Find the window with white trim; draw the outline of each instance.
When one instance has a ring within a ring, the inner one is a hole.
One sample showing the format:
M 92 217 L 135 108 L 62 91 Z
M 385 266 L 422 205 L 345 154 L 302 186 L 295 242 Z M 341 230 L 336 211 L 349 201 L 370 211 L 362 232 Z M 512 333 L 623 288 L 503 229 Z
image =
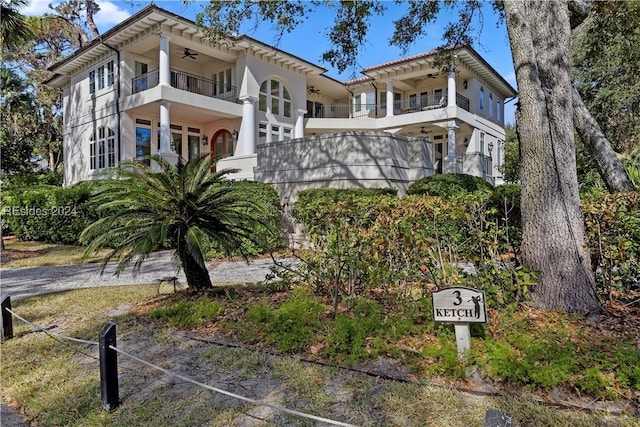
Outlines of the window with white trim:
M 480 110 L 484 110 L 484 88 L 482 87 L 481 86 L 480 91 L 479 106 Z
M 501 106 L 501 101 L 498 99 L 496 99 L 496 117 L 498 121 L 501 121 L 502 119 Z
M 262 82 L 260 89 L 258 106 L 260 111 L 269 112 L 276 116 L 292 117 L 292 104 L 290 95 L 284 84 L 277 80 L 273 79 L 269 79 Z
M 102 64 L 95 69 L 89 71 L 89 90 L 90 94 L 95 94 L 97 90 L 98 92 L 106 88 L 110 88 L 114 85 L 115 81 L 115 64 L 112 59 L 104 64 Z
M 98 127 L 90 137 L 89 139 L 90 155 L 90 170 L 98 170 L 116 166 L 115 132 L 107 127 Z

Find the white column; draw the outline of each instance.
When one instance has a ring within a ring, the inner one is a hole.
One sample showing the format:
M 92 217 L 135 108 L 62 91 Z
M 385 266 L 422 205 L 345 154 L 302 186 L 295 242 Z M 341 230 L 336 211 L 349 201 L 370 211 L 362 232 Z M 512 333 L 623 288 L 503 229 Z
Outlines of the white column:
M 256 153 L 256 121 L 255 104 L 258 98 L 249 94 L 239 98 L 243 103 L 242 113 L 243 117 L 242 123 L 241 146 L 239 152 L 240 155 L 250 155 Z
M 392 116 L 394 116 L 394 98 L 393 81 L 391 80 L 387 80 L 386 83 L 386 94 L 387 92 L 386 104 L 387 110 L 386 115 L 387 117 Z
M 171 149 L 170 113 L 170 103 L 163 100 L 160 104 L 160 133 L 160 147 L 158 153 L 161 156 L 170 163 L 175 164 L 177 163 L 178 157 L 177 153 Z
M 297 115 L 295 125 L 293 138 L 300 138 L 304 137 L 304 116 L 307 112 L 307 110 L 302 109 L 298 109 L 297 111 Z
M 458 168 L 456 150 L 456 132 L 457 126 L 448 126 L 447 129 L 448 141 L 447 155 L 445 158 L 443 172 L 448 173 L 460 173 L 460 170 Z
M 456 106 L 456 75 L 455 68 L 451 67 L 448 75 L 447 102 L 447 106 Z
M 159 84 L 169 86 L 170 84 L 170 71 L 169 48 L 169 41 L 170 37 L 162 33 L 160 36 L 159 67 Z

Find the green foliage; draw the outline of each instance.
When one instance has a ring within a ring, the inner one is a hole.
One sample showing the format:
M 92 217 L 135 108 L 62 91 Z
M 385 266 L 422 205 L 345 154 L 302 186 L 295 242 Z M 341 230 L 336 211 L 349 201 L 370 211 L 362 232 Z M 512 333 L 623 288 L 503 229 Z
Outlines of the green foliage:
M 222 310 L 222 305 L 217 301 L 203 296 L 194 301 L 178 301 L 166 306 L 153 310 L 150 314 L 151 319 L 161 320 L 166 322 L 173 326 L 179 326 L 184 328 L 188 328 L 200 325 L 206 322 L 213 320 Z
M 587 107 L 604 132 L 615 151 L 628 154 L 640 144 L 640 81 L 637 77 L 637 65 L 640 61 L 640 34 L 637 30 L 640 26 L 640 3 L 631 1 L 612 1 L 608 2 L 594 2 L 592 10 L 572 44 L 572 72 L 578 90 Z
M 221 245 L 209 241 L 209 245 L 205 250 L 207 258 L 221 258 L 229 255 L 236 256 L 240 256 L 245 253 L 248 256 L 253 256 L 261 254 L 268 250 L 280 248 L 283 244 L 282 228 L 282 211 L 279 197 L 277 192 L 271 185 L 253 181 L 230 181 L 227 183 L 248 198 L 265 207 L 265 212 L 263 217 L 261 223 L 255 225 L 254 232 L 254 239 L 243 238 L 241 247 L 228 253 L 224 249 Z M 262 242 L 256 245 L 256 241 Z
M 640 193 L 636 192 L 610 194 L 593 193 L 583 197 L 582 208 L 585 218 L 586 235 L 593 266 L 597 269 L 596 274 L 597 283 L 600 291 L 609 294 L 612 289 L 629 289 L 633 282 L 639 280 L 640 276 Z
M 342 362 L 355 362 L 368 358 L 375 357 L 377 352 L 372 350 L 367 343 L 367 338 L 382 331 L 383 326 L 382 313 L 376 302 L 370 301 L 359 298 L 350 301 L 352 314 L 343 313 L 336 316 L 326 340 L 327 344 L 326 354 L 331 356 Z
M 631 343 L 619 344 L 607 341 L 594 341 L 588 336 L 573 337 L 570 327 L 563 318 L 555 318 L 551 314 L 543 323 L 521 315 L 503 315 L 502 323 L 509 323 L 509 329 L 498 336 L 486 337 L 481 349 L 475 353 L 477 364 L 489 378 L 546 390 L 565 384 L 571 384 L 583 391 L 596 397 L 614 399 L 619 396 L 619 386 L 631 391 L 640 389 L 640 354 Z
M 9 229 L 19 238 L 26 241 L 40 241 L 65 244 L 78 244 L 78 238 L 82 230 L 93 221 L 97 220 L 99 215 L 94 206 L 89 203 L 92 187 L 92 183 L 81 183 L 72 187 L 64 188 L 53 186 L 29 186 L 25 187 L 11 186 L 3 186 L 1 199 L 4 212 L 3 219 L 7 224 Z
M 279 350 L 287 352 L 303 349 L 309 344 L 322 325 L 320 317 L 325 307 L 309 292 L 303 289 L 297 289 L 292 292 L 290 298 L 279 307 L 274 309 L 263 303 L 250 308 L 247 312 L 247 319 L 256 324 L 262 324 L 264 328 L 263 338 L 267 343 L 276 345 Z
M 520 148 L 515 126 L 513 125 L 507 125 L 505 128 L 506 135 L 505 146 L 504 163 L 499 167 L 500 171 L 503 175 L 505 182 L 510 183 L 520 183 L 520 169 L 521 165 Z
M 341 214 L 347 214 L 349 220 L 367 224 L 373 222 L 379 213 L 378 209 L 371 208 L 379 203 L 382 211 L 396 200 L 397 190 L 388 188 L 376 189 L 316 189 L 300 191 L 291 214 L 296 221 L 304 225 L 306 232 L 312 234 L 325 233 L 334 215 L 327 217 L 332 211 L 332 207 L 339 204 L 343 207 Z
M 482 178 L 464 174 L 438 174 L 419 179 L 408 188 L 407 194 L 412 195 L 428 195 L 435 196 L 450 197 L 455 195 L 472 193 L 480 190 L 488 191 L 492 191 L 492 186 Z
M 630 179 L 634 185 L 637 190 L 640 190 L 640 144 L 628 155 L 622 155 L 621 160 Z
M 37 172 L 29 173 L 28 172 L 9 175 L 3 178 L 7 184 L 17 187 L 22 187 L 38 185 L 48 185 L 61 187 L 63 182 L 62 171 L 59 169 L 55 171 L 49 171 L 49 170 Z
M 91 200 L 99 212 L 117 209 L 88 226 L 80 236 L 80 241 L 87 245 L 87 255 L 102 247 L 113 247 L 103 260 L 102 269 L 111 260 L 118 259 L 116 274 L 120 274 L 137 256 L 134 268 L 138 269 L 150 253 L 163 247 L 173 248 L 190 287 L 198 289 L 211 288 L 212 284 L 205 263 L 205 256 L 208 245 L 212 243 L 229 254 L 237 252 L 244 256 L 247 240 L 258 246 L 267 245 L 258 231 L 275 232 L 267 221 L 270 214 L 269 207 L 238 186 L 230 183 L 223 178 L 232 171 L 227 170 L 210 173 L 213 161 L 207 156 L 185 162 L 181 159 L 174 166 L 159 156 L 150 157 L 160 167 L 158 172 L 139 162 L 122 162 L 116 170 L 116 179 L 100 180 Z

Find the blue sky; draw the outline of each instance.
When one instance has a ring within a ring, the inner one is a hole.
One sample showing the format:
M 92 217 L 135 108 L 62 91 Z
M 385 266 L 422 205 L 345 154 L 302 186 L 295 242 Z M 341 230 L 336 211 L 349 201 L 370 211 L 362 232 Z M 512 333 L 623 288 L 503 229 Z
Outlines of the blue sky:
M 357 70 L 347 70 L 341 74 L 322 61 L 322 53 L 331 48 L 326 34 L 334 16 L 326 9 L 319 9 L 294 31 L 283 36 L 278 44 L 275 39 L 275 33 L 270 23 L 260 23 L 254 32 L 251 25 L 247 24 L 244 29 L 247 34 L 268 44 L 277 45 L 281 49 L 329 69 L 328 75 L 339 80 L 345 80 L 359 75 L 359 69 L 402 57 L 430 50 L 442 44 L 441 35 L 446 24 L 457 17 L 456 11 L 442 13 L 438 20 L 427 28 L 428 35 L 416 41 L 406 52 L 387 43 L 393 32 L 393 21 L 399 18 L 406 11 L 406 5 L 398 5 L 394 2 L 388 0 L 385 4 L 387 9 L 384 15 L 372 17 L 366 45 L 359 56 Z M 512 86 L 516 87 L 511 53 L 504 23 L 498 25 L 498 18 L 487 1 L 482 11 L 482 18 L 475 23 L 474 47 Z M 99 0 L 100 12 L 94 17 L 101 32 L 106 31 L 132 14 L 149 4 L 149 2 L 133 0 L 129 2 Z M 193 1 L 187 6 L 181 0 L 155 1 L 159 6 L 192 20 L 207 2 L 201 1 Z M 58 2 L 54 0 L 31 0 L 30 6 L 22 11 L 25 15 L 38 15 L 49 11 L 48 4 Z M 511 101 L 505 108 L 505 119 L 507 123 L 513 123 L 515 102 Z

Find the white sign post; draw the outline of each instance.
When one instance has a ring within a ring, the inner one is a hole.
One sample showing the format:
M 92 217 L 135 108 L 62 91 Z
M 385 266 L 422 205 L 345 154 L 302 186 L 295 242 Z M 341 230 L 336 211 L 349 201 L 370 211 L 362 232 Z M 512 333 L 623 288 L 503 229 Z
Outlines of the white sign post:
M 432 293 L 432 297 L 434 321 L 439 322 L 453 323 L 455 332 L 459 359 L 463 359 L 470 348 L 470 323 L 486 323 L 486 308 L 484 292 L 475 289 L 464 287 L 450 287 Z

